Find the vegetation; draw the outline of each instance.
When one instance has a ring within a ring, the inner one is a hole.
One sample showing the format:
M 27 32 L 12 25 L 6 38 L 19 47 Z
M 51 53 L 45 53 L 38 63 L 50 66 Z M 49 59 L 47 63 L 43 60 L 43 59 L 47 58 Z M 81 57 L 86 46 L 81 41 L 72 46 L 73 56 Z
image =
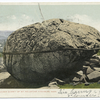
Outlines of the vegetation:
M 3 57 L 3 55 L 4 54 L 0 53 L 0 57 Z
M 100 49 L 99 52 L 98 51 L 97 55 L 100 56 Z
M 96 81 L 96 83 L 93 83 L 87 86 L 86 87 L 84 83 L 76 85 L 77 86 L 70 85 L 72 84 L 59 85 L 58 86 L 62 89 L 68 89 L 81 88 L 100 88 L 100 83 L 99 85 Z

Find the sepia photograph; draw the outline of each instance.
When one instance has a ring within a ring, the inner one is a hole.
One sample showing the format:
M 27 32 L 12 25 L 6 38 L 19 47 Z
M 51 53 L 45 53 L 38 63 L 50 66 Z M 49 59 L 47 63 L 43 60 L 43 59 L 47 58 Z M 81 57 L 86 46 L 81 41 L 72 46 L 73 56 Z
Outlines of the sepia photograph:
M 70 97 L 100 97 L 100 3 L 92 2 L 33 2 L 11 2 L 13 3 L 6 2 L 4 3 L 0 2 L 0 97 Z

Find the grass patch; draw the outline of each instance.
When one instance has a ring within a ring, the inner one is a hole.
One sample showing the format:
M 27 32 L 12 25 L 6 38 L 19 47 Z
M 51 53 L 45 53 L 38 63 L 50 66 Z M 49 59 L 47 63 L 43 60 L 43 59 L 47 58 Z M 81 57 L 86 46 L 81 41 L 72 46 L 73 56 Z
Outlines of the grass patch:
M 75 86 L 74 86 L 70 84 L 61 85 L 57 85 L 62 89 L 69 89 L 82 88 L 100 88 L 100 84 L 96 83 L 93 83 L 87 86 L 86 87 L 84 83 L 80 84 L 79 84 Z
M 3 55 L 4 54 L 0 53 L 0 57 L 3 57 Z
M 99 57 L 100 55 L 100 49 L 97 54 Z

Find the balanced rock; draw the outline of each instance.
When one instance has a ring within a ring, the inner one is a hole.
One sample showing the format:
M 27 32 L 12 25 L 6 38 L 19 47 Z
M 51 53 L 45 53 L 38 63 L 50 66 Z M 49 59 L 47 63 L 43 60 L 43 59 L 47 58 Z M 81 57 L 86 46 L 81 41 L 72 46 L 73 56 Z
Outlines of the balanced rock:
M 7 68 L 8 72 L 14 77 L 19 80 L 29 82 L 36 82 L 36 83 L 40 82 L 49 81 L 53 79 L 54 77 L 58 77 L 57 78 L 66 76 L 67 74 L 71 74 L 76 70 L 80 69 L 82 67 L 82 63 L 88 59 L 99 50 L 94 50 L 92 49 L 99 48 L 100 48 L 100 34 L 97 30 L 92 27 L 85 25 L 67 21 L 62 19 L 51 19 L 45 21 L 41 23 L 37 23 L 23 27 L 17 30 L 10 35 L 7 40 L 6 44 L 4 48 L 4 63 Z M 77 49 L 86 49 L 84 50 L 75 50 Z

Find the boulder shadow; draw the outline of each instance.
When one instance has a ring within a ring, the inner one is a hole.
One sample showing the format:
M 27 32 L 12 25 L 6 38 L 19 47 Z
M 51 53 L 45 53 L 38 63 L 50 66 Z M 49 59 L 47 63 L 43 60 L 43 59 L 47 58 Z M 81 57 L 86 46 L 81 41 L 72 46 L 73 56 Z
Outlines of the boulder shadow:
M 48 85 L 46 84 L 41 84 L 37 83 L 39 84 L 33 83 L 23 82 L 15 79 L 14 77 L 10 76 L 6 79 L 2 80 L 0 80 L 0 88 L 40 88 L 46 86 Z

